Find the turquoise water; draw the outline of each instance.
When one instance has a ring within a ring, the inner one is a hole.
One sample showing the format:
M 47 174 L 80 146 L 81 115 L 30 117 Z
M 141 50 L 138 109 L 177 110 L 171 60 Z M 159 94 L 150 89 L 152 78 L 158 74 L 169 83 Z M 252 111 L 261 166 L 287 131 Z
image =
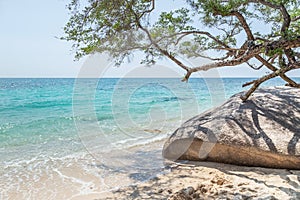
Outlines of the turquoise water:
M 126 166 L 130 163 L 139 169 L 149 165 L 154 168 L 163 166 L 162 159 L 155 156 L 154 160 L 144 159 L 139 149 L 147 148 L 156 142 L 161 141 L 169 135 L 182 123 L 189 118 L 215 105 L 219 105 L 232 95 L 244 89 L 240 86 L 252 78 L 198 79 L 190 79 L 188 84 L 182 82 L 178 79 L 26 79 L 0 79 L 0 156 L 1 160 L 0 177 L 0 196 L 8 197 L 14 186 L 21 187 L 25 191 L 30 189 L 20 183 L 24 181 L 42 181 L 43 176 L 51 177 L 55 174 L 61 175 L 66 165 L 76 167 L 77 170 L 84 169 L 94 176 L 95 180 L 102 178 L 105 173 L 108 177 L 111 172 L 101 171 L 101 176 L 95 175 L 94 170 L 86 166 L 101 166 L 101 170 L 115 170 L 126 174 Z M 127 158 L 120 164 L 116 152 L 132 153 L 132 156 Z M 279 79 L 273 79 L 262 86 L 272 86 L 285 84 Z M 160 147 L 154 149 L 155 155 L 159 155 Z M 57 181 L 57 184 L 65 184 L 65 177 L 63 181 Z M 138 180 L 149 178 L 149 176 L 141 176 Z M 105 184 L 104 189 L 110 188 L 110 184 Z M 84 181 L 87 186 L 93 181 Z M 29 198 L 20 194 L 20 198 Z M 83 184 L 77 187 L 82 190 Z M 84 159 L 82 163 L 77 159 Z M 32 197 L 37 198 L 35 192 Z M 159 165 L 154 161 L 157 158 Z M 136 151 L 130 151 L 133 147 Z M 30 187 L 38 187 L 34 185 Z

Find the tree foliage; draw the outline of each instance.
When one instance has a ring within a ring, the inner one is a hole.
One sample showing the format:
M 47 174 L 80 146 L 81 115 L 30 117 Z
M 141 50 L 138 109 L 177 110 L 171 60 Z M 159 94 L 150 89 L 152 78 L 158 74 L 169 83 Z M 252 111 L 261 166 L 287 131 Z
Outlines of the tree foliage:
M 109 52 L 116 60 L 119 65 L 124 59 L 129 57 L 137 51 L 143 52 L 145 56 L 141 59 L 141 63 L 152 64 L 159 58 L 166 57 L 173 61 L 186 72 L 183 81 L 187 81 L 192 73 L 217 68 L 235 66 L 246 64 L 255 70 L 265 67 L 269 69 L 270 73 L 243 86 L 253 85 L 241 99 L 246 100 L 261 83 L 272 78 L 279 76 L 290 86 L 299 87 L 299 85 L 287 76 L 286 72 L 300 68 L 300 55 L 299 51 L 300 43 L 300 0 L 181 0 L 183 6 L 170 11 L 161 11 L 156 7 L 158 2 L 154 0 L 72 0 L 68 6 L 71 16 L 64 29 L 65 35 L 62 39 L 73 42 L 77 58 L 95 52 Z M 189 57 L 201 57 L 209 59 L 213 62 L 194 67 L 185 65 L 179 58 L 180 54 Z

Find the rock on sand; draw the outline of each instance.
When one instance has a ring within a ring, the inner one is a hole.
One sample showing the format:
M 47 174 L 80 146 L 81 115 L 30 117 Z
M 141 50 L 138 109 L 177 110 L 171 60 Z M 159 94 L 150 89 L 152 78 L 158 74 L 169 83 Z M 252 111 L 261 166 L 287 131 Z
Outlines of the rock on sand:
M 277 88 L 260 89 L 255 92 L 244 104 L 239 97 L 242 93 L 233 96 L 227 102 L 220 106 L 210 110 L 191 119 L 186 122 L 172 134 L 165 144 L 163 151 L 163 156 L 168 159 L 175 160 L 210 161 L 239 165 L 254 166 L 277 168 L 300 169 L 300 89 L 285 87 L 275 87 Z

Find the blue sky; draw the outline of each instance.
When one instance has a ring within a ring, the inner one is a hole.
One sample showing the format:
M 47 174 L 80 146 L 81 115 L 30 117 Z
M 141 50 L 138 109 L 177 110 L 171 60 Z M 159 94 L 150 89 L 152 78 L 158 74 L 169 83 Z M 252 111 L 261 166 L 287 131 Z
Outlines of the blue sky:
M 74 55 L 71 51 L 71 43 L 55 38 L 63 35 L 63 27 L 68 19 L 68 12 L 65 6 L 69 1 L 67 0 L 26 0 L 22 1 L 6 0 L 0 0 L 0 22 L 1 26 L 0 37 L 0 53 L 1 57 L 0 62 L 0 77 L 77 77 L 79 71 L 85 63 L 86 57 L 78 61 L 74 61 Z M 263 72 L 254 71 L 246 67 L 233 67 L 219 70 L 219 73 L 223 76 L 230 77 L 234 76 L 241 77 L 249 77 L 260 76 Z M 125 67 L 112 70 L 107 76 L 117 76 L 118 71 L 126 71 Z M 291 75 L 300 76 L 299 70 Z M 184 73 L 174 66 L 180 73 Z
M 60 40 L 54 37 L 63 35 L 62 29 L 68 18 L 68 14 L 65 8 L 68 0 L 26 0 L 24 1 L 0 0 L 0 22 L 1 26 L 0 39 L 0 53 L 1 57 L 0 62 L 0 77 L 43 77 L 52 76 L 65 77 L 76 76 L 79 68 L 82 62 L 74 62 L 71 52 L 71 44 Z

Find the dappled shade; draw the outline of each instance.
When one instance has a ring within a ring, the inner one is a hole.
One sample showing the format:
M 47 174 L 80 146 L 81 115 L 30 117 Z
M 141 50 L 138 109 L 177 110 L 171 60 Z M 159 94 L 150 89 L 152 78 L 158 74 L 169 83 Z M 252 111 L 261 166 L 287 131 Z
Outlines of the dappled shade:
M 300 105 L 300 90 L 286 87 L 266 89 L 258 89 L 249 100 L 244 103 L 239 99 L 240 93 L 234 96 L 221 106 L 208 111 L 193 118 L 184 123 L 181 127 L 177 129 L 165 144 L 163 152 L 164 157 L 173 160 L 203 160 L 250 166 L 257 166 L 279 168 L 300 169 Z

